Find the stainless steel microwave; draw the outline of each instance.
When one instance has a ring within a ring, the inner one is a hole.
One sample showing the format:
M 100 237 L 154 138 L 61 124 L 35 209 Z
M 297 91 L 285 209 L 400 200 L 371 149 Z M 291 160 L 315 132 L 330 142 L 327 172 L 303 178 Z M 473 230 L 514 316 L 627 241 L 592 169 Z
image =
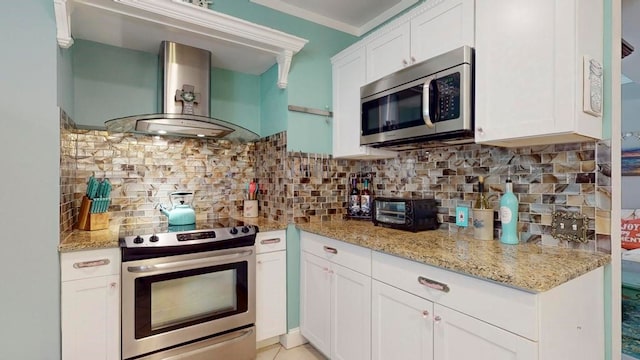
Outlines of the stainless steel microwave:
M 474 52 L 472 47 L 464 46 L 459 48 L 405 68 L 385 77 L 361 87 L 361 131 L 360 144 L 378 147 L 398 147 L 404 144 L 430 142 L 452 144 L 473 142 L 474 131 L 473 116 L 473 68 Z

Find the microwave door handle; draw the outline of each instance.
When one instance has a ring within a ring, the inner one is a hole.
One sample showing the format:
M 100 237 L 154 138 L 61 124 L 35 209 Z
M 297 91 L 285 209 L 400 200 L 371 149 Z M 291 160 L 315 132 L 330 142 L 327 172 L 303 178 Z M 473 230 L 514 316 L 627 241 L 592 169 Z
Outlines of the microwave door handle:
M 423 85 L 423 102 L 422 107 L 423 115 L 423 119 L 428 128 L 432 128 L 435 126 L 431 119 L 432 119 L 432 114 L 430 113 L 431 107 L 430 100 L 431 96 L 430 92 L 431 82 L 435 79 L 431 76 Z

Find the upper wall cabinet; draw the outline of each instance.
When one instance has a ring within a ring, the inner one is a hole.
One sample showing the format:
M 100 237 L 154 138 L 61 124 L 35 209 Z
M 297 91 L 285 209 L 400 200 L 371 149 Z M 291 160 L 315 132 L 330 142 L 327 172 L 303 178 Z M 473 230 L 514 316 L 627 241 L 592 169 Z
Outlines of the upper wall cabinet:
M 474 47 L 474 0 L 446 0 L 444 1 L 428 1 L 404 17 L 388 25 L 370 36 L 366 45 L 367 63 L 367 82 L 371 82 L 402 68 L 465 45 Z
M 583 141 L 602 138 L 602 85 L 603 21 L 603 0 L 569 0 L 565 1 L 545 0 L 483 0 L 476 2 L 476 69 L 475 110 L 476 142 L 501 146 L 524 146 Z
M 333 67 L 332 77 L 333 81 L 333 104 L 334 108 L 333 125 L 333 157 L 340 158 L 371 159 L 396 157 L 396 152 L 365 146 L 360 146 L 360 87 L 366 83 L 365 78 L 365 46 L 350 47 L 348 52 L 344 52 L 332 59 Z
M 286 89 L 289 71 L 293 55 L 300 51 L 308 41 L 285 33 L 179 0 L 54 0 L 58 43 L 60 47 L 66 48 L 72 46 L 74 37 L 120 47 L 152 53 L 158 53 L 162 40 L 168 40 L 212 51 L 212 66 L 234 71 L 257 75 L 261 74 L 275 64 L 278 63 L 278 86 Z

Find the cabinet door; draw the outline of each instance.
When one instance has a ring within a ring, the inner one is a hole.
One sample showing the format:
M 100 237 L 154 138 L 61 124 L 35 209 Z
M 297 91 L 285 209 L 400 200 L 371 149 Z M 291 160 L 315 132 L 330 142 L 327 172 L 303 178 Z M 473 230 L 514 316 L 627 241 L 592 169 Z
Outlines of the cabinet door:
M 476 142 L 506 146 L 524 146 L 587 140 L 583 136 L 600 138 L 602 130 L 601 119 L 582 112 L 583 55 L 589 55 L 599 60 L 602 53 L 602 0 L 557 1 L 553 0 L 529 1 L 525 0 L 484 0 L 476 2 L 476 117 Z
M 360 98 L 360 87 L 366 83 L 365 52 L 364 45 L 352 50 L 346 55 L 333 63 L 333 104 L 334 108 L 333 127 L 333 157 L 338 158 L 387 158 L 396 156 L 395 152 L 364 146 L 360 146 L 361 123 Z
M 411 39 L 410 34 L 410 25 L 408 22 L 392 28 L 385 33 L 375 38 L 366 44 L 367 68 L 367 75 L 366 82 L 368 83 L 390 74 L 410 64 L 411 63 L 410 54 Z
M 331 308 L 332 316 L 331 359 L 338 360 L 369 360 L 371 351 L 371 278 L 358 272 L 336 264 L 332 264 L 331 272 L 332 278 L 332 295 Z
M 433 360 L 433 322 L 432 318 L 433 308 L 432 302 L 377 281 L 373 279 L 372 293 L 372 360 L 400 359 L 407 360 Z
M 300 317 L 300 327 L 302 335 L 317 349 L 327 356 L 330 356 L 330 343 L 331 319 L 330 308 L 331 304 L 330 285 L 330 262 L 305 252 L 301 252 Z
M 260 341 L 286 333 L 286 254 L 285 250 L 256 255 L 256 340 Z
M 61 282 L 62 359 L 67 360 L 96 359 L 113 360 L 120 359 L 120 288 L 118 275 L 111 275 L 85 279 Z
M 434 310 L 434 358 L 440 360 L 474 359 L 479 360 L 538 360 L 538 348 L 537 343 L 511 333 L 489 324 L 435 303 Z
M 440 3 L 434 7 L 425 11 L 411 20 L 411 61 L 419 62 L 465 45 L 474 46 L 474 0 L 449 0 Z

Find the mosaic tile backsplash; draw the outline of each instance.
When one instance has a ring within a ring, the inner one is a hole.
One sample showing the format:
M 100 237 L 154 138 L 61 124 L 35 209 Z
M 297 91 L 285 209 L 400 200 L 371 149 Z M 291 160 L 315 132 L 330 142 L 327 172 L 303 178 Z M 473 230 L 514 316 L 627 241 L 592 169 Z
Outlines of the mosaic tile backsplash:
M 485 176 L 485 189 L 494 212 L 496 238 L 500 231 L 497 209 L 507 176 L 514 181 L 514 191 L 519 199 L 519 222 L 520 242 L 532 242 L 610 252 L 610 152 L 608 141 L 578 143 L 509 149 L 475 144 L 407 151 L 391 159 L 366 161 L 334 159 L 327 155 L 288 151 L 285 132 L 266 137 L 255 143 L 238 144 L 225 141 L 167 138 L 127 134 L 110 134 L 103 131 L 70 129 L 61 126 L 63 152 L 61 162 L 69 170 L 63 172 L 67 190 L 73 182 L 73 193 L 65 195 L 65 204 L 69 204 L 68 197 L 73 197 L 75 216 L 89 176 L 109 179 L 114 186 L 110 214 L 112 222 L 141 221 L 154 221 L 162 216 L 155 207 L 160 203 L 169 206 L 169 193 L 178 190 L 195 191 L 194 204 L 198 218 L 234 216 L 241 214 L 245 185 L 253 179 L 259 183 L 260 217 L 287 223 L 329 221 L 345 218 L 349 177 L 358 174 L 372 175 L 374 195 L 432 197 L 438 200 L 441 229 L 457 230 L 453 216 L 456 206 L 471 206 L 477 195 L 478 176 Z M 589 220 L 588 243 L 582 244 L 559 241 L 551 237 L 551 215 L 554 210 L 585 214 Z

